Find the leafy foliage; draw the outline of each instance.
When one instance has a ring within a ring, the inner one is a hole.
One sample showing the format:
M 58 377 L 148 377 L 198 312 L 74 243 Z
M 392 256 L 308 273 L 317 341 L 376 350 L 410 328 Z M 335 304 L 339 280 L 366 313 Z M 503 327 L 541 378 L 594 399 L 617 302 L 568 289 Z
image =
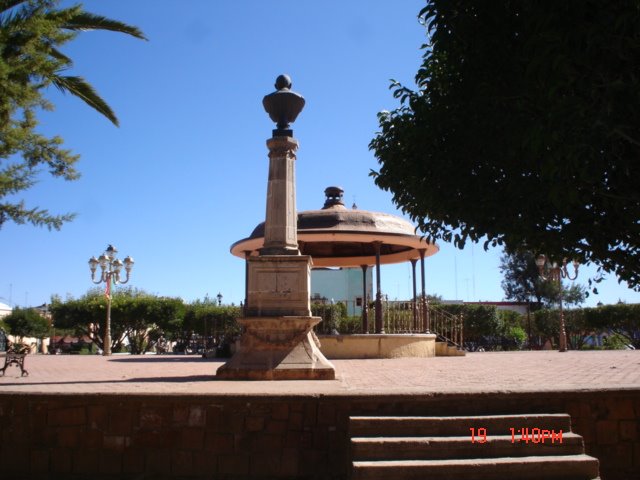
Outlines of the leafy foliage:
M 581 312 L 584 317 L 584 321 L 594 330 L 609 330 L 622 337 L 636 348 L 640 348 L 640 304 L 617 304 L 615 305 L 607 305 L 599 307 L 582 309 Z
M 640 304 L 617 304 L 591 308 L 574 309 L 565 312 L 565 327 L 570 347 L 576 350 L 583 347 L 585 338 L 592 333 L 608 333 L 624 340 L 626 343 L 640 349 Z M 536 334 L 546 338 L 556 340 L 559 334 L 560 319 L 558 310 L 544 309 L 534 313 Z
M 543 305 L 550 306 L 560 301 L 560 286 L 555 282 L 541 279 L 535 261 L 535 255 L 528 251 L 512 251 L 506 249 L 501 259 L 500 270 L 504 277 L 501 285 L 505 293 L 505 299 L 523 302 L 535 302 L 532 306 L 534 310 Z M 573 283 L 567 286 L 565 281 L 562 285 L 562 300 L 567 305 L 578 305 L 585 300 L 585 289 L 581 286 Z
M 196 337 L 202 345 L 202 340 L 205 336 L 214 340 L 212 344 L 230 343 L 241 333 L 236 319 L 241 315 L 239 307 L 218 304 L 206 298 L 186 304 L 179 298 L 157 296 L 135 288 L 119 288 L 112 293 L 111 327 L 112 341 L 112 351 L 122 351 L 127 343 L 132 354 L 140 354 L 150 351 L 161 344 L 164 349 L 166 341 L 175 342 L 177 351 L 184 351 L 193 344 Z M 107 301 L 101 289 L 93 289 L 78 299 L 70 298 L 63 300 L 54 297 L 50 309 L 57 329 L 72 329 L 76 334 L 88 336 L 99 348 L 103 349 L 103 332 L 106 315 Z
M 177 350 L 184 350 L 192 343 L 192 339 L 197 336 L 201 339 L 205 339 L 206 346 L 227 348 L 240 334 L 240 327 L 236 320 L 242 314 L 238 306 L 220 305 L 214 300 L 205 297 L 203 301 L 197 300 L 185 306 L 185 314 L 181 325 L 177 328 L 170 331 L 168 337 L 178 343 Z
M 463 319 L 464 335 L 465 342 L 470 342 L 493 348 L 500 343 L 499 335 L 500 335 L 501 326 L 497 311 L 495 306 L 456 304 L 443 304 L 436 307 L 452 315 L 456 316 L 461 315 Z
M 49 322 L 35 310 L 27 308 L 23 309 L 16 307 L 11 313 L 3 319 L 4 323 L 8 328 L 9 333 L 21 339 L 25 337 L 30 337 L 41 338 L 47 335 L 49 330 Z
M 602 272 L 612 272 L 640 291 L 640 189 L 636 188 L 640 172 L 640 88 L 640 4 L 637 0 L 622 2 L 574 1 L 566 2 L 443 0 L 429 0 L 419 15 L 429 37 L 423 48 L 423 62 L 416 75 L 416 91 L 394 82 L 391 87 L 402 105 L 394 111 L 379 114 L 380 131 L 370 144 L 381 165 L 379 172 L 372 172 L 378 186 L 393 193 L 394 202 L 413 219 L 430 239 L 451 241 L 460 249 L 469 241 L 486 240 L 484 245 L 500 245 L 542 252 L 555 259 L 570 258 L 597 264 Z
M 322 318 L 322 322 L 315 327 L 315 332 L 322 334 L 332 334 L 338 331 L 345 333 L 340 327 L 347 317 L 347 308 L 345 304 L 341 302 L 334 303 L 330 302 L 313 302 L 311 305 L 312 316 L 317 316 Z M 346 324 L 344 328 L 348 328 Z
M 170 331 L 182 323 L 185 308 L 181 298 L 157 297 L 140 290 L 128 288 L 116 290 L 112 295 L 111 325 L 112 351 L 121 351 L 128 337 L 131 353 L 139 354 L 150 350 L 166 330 Z M 101 289 L 94 289 L 78 299 L 71 298 L 64 301 L 54 297 L 50 308 L 56 327 L 74 329 L 77 334 L 89 337 L 99 348 L 104 349 L 103 332 L 105 322 L 107 302 Z
M 53 106 L 42 94 L 50 86 L 76 96 L 118 126 L 118 121 L 113 111 L 87 81 L 80 77 L 64 75 L 64 71 L 73 67 L 73 61 L 59 49 L 74 39 L 81 30 L 106 30 L 127 34 L 144 40 L 144 36 L 138 28 L 84 11 L 81 5 L 58 9 L 59 0 L 0 0 L 0 227 L 6 222 L 25 223 L 57 229 L 64 223 L 72 219 L 74 214 L 52 215 L 45 209 L 27 207 L 24 200 L 16 200 L 15 196 L 34 185 L 40 166 L 47 167 L 52 176 L 70 180 L 78 179 L 78 173 L 74 166 L 79 157 L 62 147 L 63 140 L 57 136 L 49 138 L 35 131 L 38 125 L 36 113 L 39 109 L 53 111 Z

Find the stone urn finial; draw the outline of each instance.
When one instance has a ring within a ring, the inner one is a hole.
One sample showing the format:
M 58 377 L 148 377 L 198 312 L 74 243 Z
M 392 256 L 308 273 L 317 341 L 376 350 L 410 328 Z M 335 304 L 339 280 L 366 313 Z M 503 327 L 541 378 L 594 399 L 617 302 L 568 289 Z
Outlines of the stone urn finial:
M 292 82 L 290 76 L 282 74 L 276 80 L 275 85 L 276 91 L 263 97 L 263 105 L 272 120 L 276 123 L 277 129 L 273 130 L 273 137 L 282 136 L 292 137 L 293 133 L 290 127 L 304 107 L 305 101 L 303 97 L 299 94 L 291 91 Z

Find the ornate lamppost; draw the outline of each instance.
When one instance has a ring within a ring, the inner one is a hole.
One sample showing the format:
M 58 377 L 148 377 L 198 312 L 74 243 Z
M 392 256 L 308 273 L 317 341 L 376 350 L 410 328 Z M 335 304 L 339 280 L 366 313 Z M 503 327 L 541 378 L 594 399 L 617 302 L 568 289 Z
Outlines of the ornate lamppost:
M 91 271 L 91 279 L 94 284 L 106 283 L 107 308 L 106 321 L 103 343 L 103 356 L 111 356 L 111 285 L 126 284 L 129 280 L 134 261 L 129 255 L 122 261 L 116 257 L 117 249 L 109 244 L 104 253 L 97 258 L 91 257 L 88 263 Z M 100 278 L 96 281 L 95 275 L 98 264 L 101 268 Z M 120 276 L 123 265 L 126 272 L 126 278 L 121 280 Z
M 561 266 L 556 262 L 551 262 L 543 253 L 536 258 L 536 264 L 538 268 L 540 278 L 545 281 L 549 280 L 557 284 L 559 291 L 560 324 L 559 343 L 559 352 L 567 352 L 567 340 L 563 309 L 563 292 L 562 279 L 566 278 L 572 281 L 577 278 L 579 265 L 576 260 L 571 261 L 575 272 L 572 277 L 567 268 L 567 258 L 563 259 Z

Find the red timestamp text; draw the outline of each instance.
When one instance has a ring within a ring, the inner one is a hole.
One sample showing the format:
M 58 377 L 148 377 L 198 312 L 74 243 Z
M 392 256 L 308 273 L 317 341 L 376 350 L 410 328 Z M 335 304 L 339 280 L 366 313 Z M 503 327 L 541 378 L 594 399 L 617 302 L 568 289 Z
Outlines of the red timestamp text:
M 563 430 L 558 431 L 547 429 L 525 427 L 517 428 L 509 428 L 511 443 L 555 444 L 556 443 L 563 444 Z M 482 444 L 488 442 L 488 429 L 483 427 L 477 428 L 470 427 L 471 437 L 471 443 L 477 443 Z

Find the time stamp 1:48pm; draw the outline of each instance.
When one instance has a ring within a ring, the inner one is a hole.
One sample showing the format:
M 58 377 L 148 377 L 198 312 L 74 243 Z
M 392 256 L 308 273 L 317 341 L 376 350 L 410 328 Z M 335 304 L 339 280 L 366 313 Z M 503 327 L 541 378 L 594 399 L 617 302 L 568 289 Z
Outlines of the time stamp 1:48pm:
M 549 443 L 554 444 L 556 443 L 563 444 L 562 430 L 556 431 L 547 429 L 523 427 L 521 428 L 508 428 L 511 436 L 511 443 L 527 443 L 542 444 Z M 471 436 L 471 443 L 477 443 L 482 444 L 487 442 L 488 434 L 487 428 L 480 427 L 482 428 L 470 428 Z

